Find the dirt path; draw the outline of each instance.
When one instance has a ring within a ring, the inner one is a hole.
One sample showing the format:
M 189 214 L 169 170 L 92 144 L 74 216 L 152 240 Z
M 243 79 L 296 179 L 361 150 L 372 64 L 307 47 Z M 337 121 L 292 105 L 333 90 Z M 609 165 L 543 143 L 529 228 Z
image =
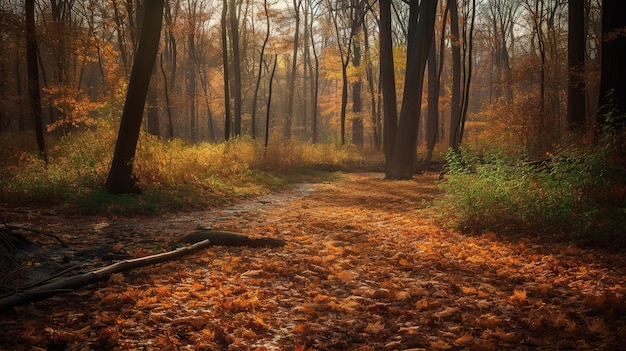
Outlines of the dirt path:
M 0 349 L 41 349 L 256 350 L 420 350 L 535 350 L 539 349 L 620 350 L 626 335 L 625 302 L 626 257 L 564 246 L 505 241 L 492 234 L 471 238 L 433 225 L 425 208 L 439 194 L 435 184 L 436 175 L 421 176 L 412 181 L 386 182 L 379 173 L 349 174 L 345 181 L 327 184 L 304 185 L 289 192 L 267 196 L 225 209 L 157 218 L 103 219 L 31 215 L 23 223 L 62 235 L 65 241 L 86 249 L 95 246 L 136 255 L 149 254 L 201 226 L 285 239 L 289 245 L 279 249 L 260 249 L 215 247 L 182 260 L 134 271 L 101 284 L 16 309 L 16 313 L 4 315 L 0 322 Z

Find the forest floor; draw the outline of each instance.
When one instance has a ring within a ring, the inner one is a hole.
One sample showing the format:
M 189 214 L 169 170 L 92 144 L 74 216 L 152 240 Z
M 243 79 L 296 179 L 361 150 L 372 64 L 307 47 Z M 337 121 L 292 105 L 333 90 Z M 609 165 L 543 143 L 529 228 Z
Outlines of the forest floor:
M 173 261 L 114 275 L 110 280 L 0 313 L 0 350 L 128 350 L 456 350 L 626 350 L 626 255 L 583 249 L 564 244 L 502 238 L 493 232 L 471 237 L 433 224 L 429 205 L 441 194 L 436 185 L 437 174 L 421 175 L 410 181 L 387 182 L 380 173 L 353 173 L 338 182 L 300 185 L 291 190 L 249 200 L 234 206 L 200 212 L 171 214 L 155 217 L 79 217 L 4 208 L 0 212 L 12 224 L 36 228 L 59 236 L 70 248 L 62 248 L 52 240 L 34 255 L 51 262 L 34 264 L 42 277 L 56 270 L 54 260 L 66 265 L 78 264 L 80 272 L 107 265 L 117 252 L 137 257 L 164 251 L 185 234 L 206 227 L 286 240 L 287 245 L 281 248 L 214 247 Z

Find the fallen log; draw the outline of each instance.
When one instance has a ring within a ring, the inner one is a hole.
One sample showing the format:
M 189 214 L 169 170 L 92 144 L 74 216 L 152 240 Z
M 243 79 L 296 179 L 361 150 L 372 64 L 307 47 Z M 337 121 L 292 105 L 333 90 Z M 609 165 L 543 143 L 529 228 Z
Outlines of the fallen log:
M 201 231 L 193 232 L 185 235 L 181 240 L 181 243 L 193 244 L 205 240 L 210 240 L 211 245 L 220 246 L 246 246 L 255 248 L 266 247 L 270 247 L 274 248 L 284 246 L 285 244 L 284 240 L 269 238 L 251 238 L 244 234 L 235 232 L 212 230 L 203 230 Z
M 64 292 L 70 292 L 76 289 L 101 281 L 108 280 L 112 274 L 123 272 L 142 267 L 160 263 L 175 259 L 180 257 L 203 249 L 208 247 L 213 244 L 208 240 L 204 240 L 197 242 L 190 246 L 179 248 L 175 250 L 149 256 L 121 261 L 102 268 L 97 270 L 70 277 L 58 279 L 49 283 L 15 293 L 6 297 L 0 298 L 0 314 L 9 312 L 9 308 L 13 306 L 26 304 L 31 302 L 43 300 L 54 295 Z

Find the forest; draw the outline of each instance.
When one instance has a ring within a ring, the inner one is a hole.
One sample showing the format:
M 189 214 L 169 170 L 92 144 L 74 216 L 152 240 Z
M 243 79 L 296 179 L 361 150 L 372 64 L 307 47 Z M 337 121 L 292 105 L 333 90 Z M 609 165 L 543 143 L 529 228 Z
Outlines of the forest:
M 620 350 L 626 335 L 626 21 L 626 1 L 609 0 L 1 0 L 0 11 L 0 225 L 0 350 L 345 350 Z

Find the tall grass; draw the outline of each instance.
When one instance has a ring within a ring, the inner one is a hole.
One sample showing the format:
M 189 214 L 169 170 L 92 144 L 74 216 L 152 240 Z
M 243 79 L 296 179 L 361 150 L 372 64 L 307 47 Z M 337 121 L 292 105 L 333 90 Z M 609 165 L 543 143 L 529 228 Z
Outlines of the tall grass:
M 37 158 L 33 136 L 29 134 L 0 134 L 0 201 L 12 205 L 59 205 L 67 211 L 85 213 L 154 213 L 191 207 L 202 207 L 233 201 L 239 198 L 265 193 L 293 182 L 305 180 L 313 174 L 320 178 L 334 175 L 311 172 L 312 168 L 322 166 L 327 169 L 335 169 L 344 164 L 358 162 L 362 158 L 355 149 L 331 144 L 312 145 L 293 142 L 271 143 L 266 150 L 261 143 L 244 137 L 221 143 L 189 143 L 179 140 L 166 141 L 146 134 L 141 134 L 134 163 L 134 173 L 143 192 L 139 195 L 112 196 L 103 189 L 109 169 L 114 149 L 115 135 L 113 123 L 102 123 L 97 129 L 77 132 L 61 137 L 51 137 L 47 138 L 49 161 L 47 166 Z

